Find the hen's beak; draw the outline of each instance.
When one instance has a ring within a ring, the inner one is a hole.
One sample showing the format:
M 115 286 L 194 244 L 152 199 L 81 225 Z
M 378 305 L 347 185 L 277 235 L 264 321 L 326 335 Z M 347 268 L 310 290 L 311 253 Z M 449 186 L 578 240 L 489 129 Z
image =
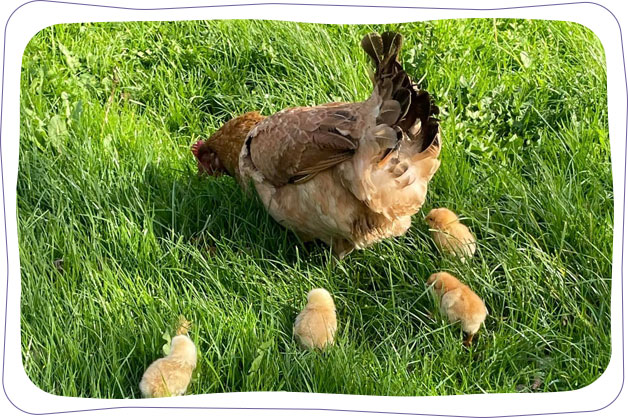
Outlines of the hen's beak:
M 196 158 L 198 158 L 198 154 L 200 146 L 204 143 L 201 139 L 194 144 L 192 145 L 191 150 L 191 151 Z

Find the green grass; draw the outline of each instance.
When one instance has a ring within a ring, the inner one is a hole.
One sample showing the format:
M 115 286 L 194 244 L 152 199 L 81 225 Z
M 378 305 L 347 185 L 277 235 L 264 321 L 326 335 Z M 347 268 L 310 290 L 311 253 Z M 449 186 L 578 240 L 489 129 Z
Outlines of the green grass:
M 58 395 L 114 398 L 139 396 L 138 382 L 146 366 L 162 354 L 163 332 L 171 332 L 180 313 L 194 321 L 192 336 L 199 350 L 199 364 L 188 393 L 247 391 L 303 391 L 387 395 L 438 395 L 467 393 L 574 390 L 597 380 L 610 359 L 610 304 L 613 209 L 604 52 L 596 36 L 581 26 L 563 22 L 479 19 L 438 21 L 388 26 L 404 33 L 403 65 L 432 94 L 441 108 L 443 139 L 442 165 L 431 184 L 426 203 L 408 234 L 336 261 L 324 245 L 301 244 L 293 234 L 276 225 L 255 199 L 245 197 L 232 178 L 198 178 L 189 146 L 206 137 L 232 116 L 256 109 L 268 114 L 289 106 L 364 100 L 370 94 L 369 66 L 358 42 L 366 32 L 384 27 L 318 25 L 263 21 L 223 21 L 57 25 L 39 32 L 25 50 L 22 69 L 19 179 L 17 187 L 22 289 L 22 346 L 25 371 L 39 388 Z M 437 270 L 452 270 L 485 299 L 490 314 L 472 350 L 463 348 L 460 327 L 445 322 L 425 289 L 425 278 Z M 292 324 L 312 287 L 326 287 L 336 299 L 339 322 L 338 343 L 326 353 L 302 352 L 291 337 Z M 467 265 L 437 256 L 421 217 L 435 206 L 447 206 L 461 214 L 480 240 L 477 256 Z

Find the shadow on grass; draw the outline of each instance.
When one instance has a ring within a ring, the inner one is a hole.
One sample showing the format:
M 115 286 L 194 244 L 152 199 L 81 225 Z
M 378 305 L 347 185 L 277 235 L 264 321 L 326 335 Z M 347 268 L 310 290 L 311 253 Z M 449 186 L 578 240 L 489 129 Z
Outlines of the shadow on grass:
M 302 243 L 294 233 L 276 223 L 263 207 L 256 195 L 245 193 L 234 178 L 225 175 L 220 177 L 200 176 L 190 170 L 176 170 L 162 167 L 156 164 L 150 164 L 145 167 L 141 180 L 118 192 L 117 200 L 120 205 L 139 213 L 144 213 L 151 219 L 154 235 L 160 240 L 190 244 L 202 252 L 233 258 L 245 256 L 283 264 L 290 267 L 305 261 L 322 265 L 334 260 L 327 246 L 320 242 Z

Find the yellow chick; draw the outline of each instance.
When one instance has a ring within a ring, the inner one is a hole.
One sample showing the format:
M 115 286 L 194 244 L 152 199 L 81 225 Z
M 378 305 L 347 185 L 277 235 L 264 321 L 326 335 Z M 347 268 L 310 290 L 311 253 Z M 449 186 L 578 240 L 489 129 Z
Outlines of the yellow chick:
M 311 290 L 306 297 L 308 301 L 305 307 L 297 317 L 294 324 L 293 333 L 300 344 L 307 349 L 317 348 L 322 350 L 328 345 L 333 344 L 337 326 L 336 314 L 334 301 L 327 290 L 320 288 Z
M 478 331 L 487 316 L 488 312 L 482 299 L 467 286 L 454 276 L 446 272 L 439 272 L 431 275 L 426 282 L 429 287 L 433 284 L 432 291 L 440 303 L 440 309 L 443 314 L 447 316 L 450 322 L 460 321 L 463 330 L 466 335 L 464 341 L 464 345 L 468 346 L 471 344 L 473 337 Z
M 170 354 L 153 362 L 147 369 L 144 374 L 139 385 L 143 397 L 150 398 L 176 396 L 180 396 L 184 394 L 188 386 L 191 379 L 192 373 L 196 366 L 197 360 L 197 352 L 194 344 L 187 334 L 190 324 L 189 322 L 183 319 L 180 323 L 176 336 L 172 338 L 170 349 Z
M 472 257 L 476 250 L 476 241 L 474 236 L 466 226 L 460 222 L 457 215 L 447 208 L 437 208 L 430 211 L 425 219 L 430 228 L 431 235 L 436 245 L 440 250 L 457 257 L 463 262 Z

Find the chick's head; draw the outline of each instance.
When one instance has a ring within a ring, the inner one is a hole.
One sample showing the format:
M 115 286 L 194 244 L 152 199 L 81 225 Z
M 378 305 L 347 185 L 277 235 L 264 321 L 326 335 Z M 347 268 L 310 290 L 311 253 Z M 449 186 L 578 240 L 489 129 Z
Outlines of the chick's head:
M 428 214 L 425 219 L 426 223 L 433 229 L 441 229 L 450 224 L 458 221 L 458 216 L 452 211 L 446 208 L 436 208 L 431 210 Z
M 180 358 L 195 367 L 197 359 L 197 353 L 196 348 L 194 344 L 190 338 L 186 335 L 178 335 L 173 337 L 171 343 L 171 355 Z
M 461 282 L 454 276 L 449 273 L 445 272 L 438 272 L 440 273 L 435 273 L 430 276 L 429 277 L 426 284 L 429 286 L 433 285 L 433 290 L 437 295 L 441 296 L 449 291 L 454 289 L 460 286 Z
M 310 291 L 307 296 L 308 305 L 315 306 L 334 307 L 333 298 L 327 290 L 321 288 L 317 288 Z

